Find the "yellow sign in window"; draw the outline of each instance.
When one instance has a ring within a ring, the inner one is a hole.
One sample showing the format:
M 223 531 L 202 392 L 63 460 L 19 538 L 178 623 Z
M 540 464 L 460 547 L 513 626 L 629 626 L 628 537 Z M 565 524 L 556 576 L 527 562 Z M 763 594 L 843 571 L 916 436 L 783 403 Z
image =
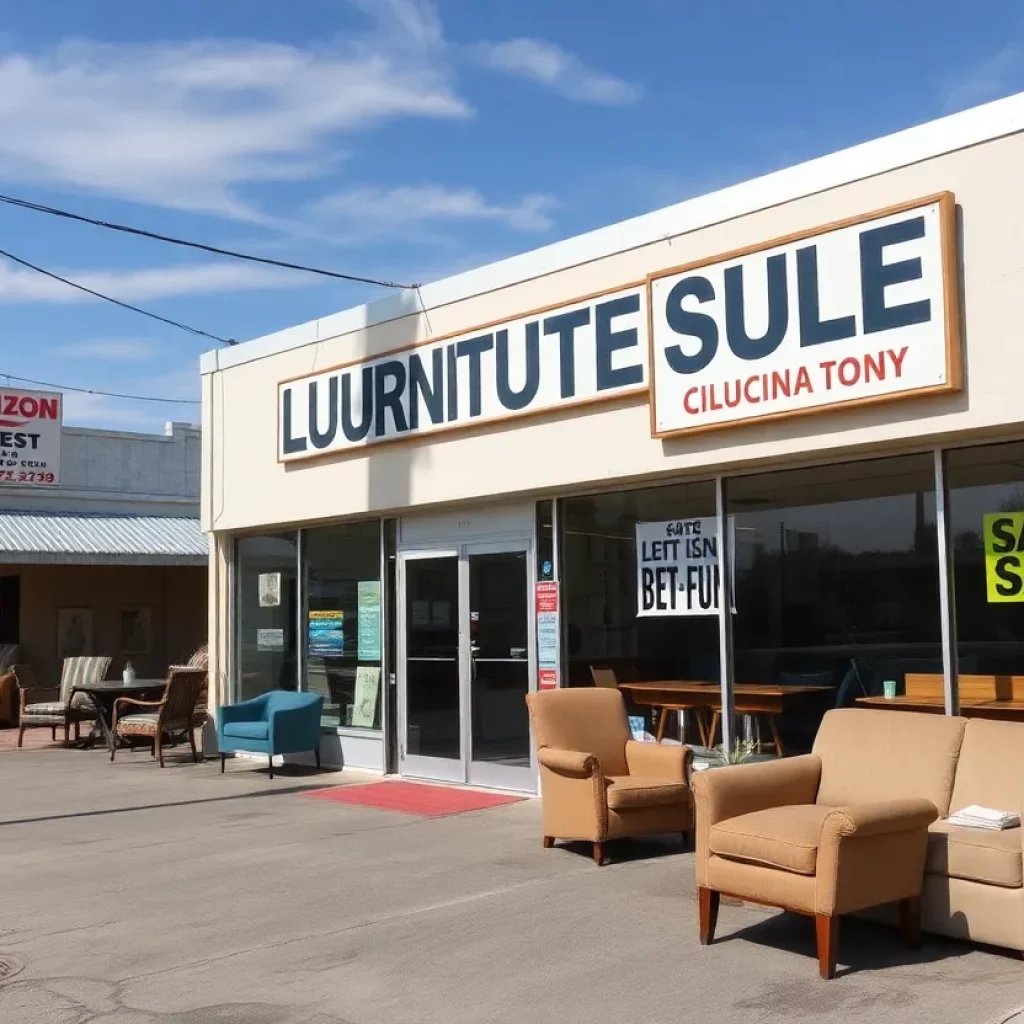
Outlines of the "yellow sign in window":
M 1024 511 L 985 514 L 983 526 L 986 570 L 987 598 L 990 603 L 1024 602 Z

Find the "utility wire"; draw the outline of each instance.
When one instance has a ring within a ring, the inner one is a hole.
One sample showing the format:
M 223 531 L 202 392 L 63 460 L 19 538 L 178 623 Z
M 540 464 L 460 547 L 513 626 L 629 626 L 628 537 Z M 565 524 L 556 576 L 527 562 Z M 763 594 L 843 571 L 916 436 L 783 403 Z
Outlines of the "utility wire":
M 197 405 L 202 404 L 197 400 L 179 399 L 112 392 L 108 391 L 84 388 L 32 379 L 6 373 L 0 371 L 0 377 L 5 378 L 8 382 L 12 380 L 58 390 L 75 392 L 120 399 L 160 403 Z
M 195 335 L 228 345 L 238 344 L 235 340 L 222 337 L 171 319 L 114 298 L 45 269 L 0 248 L 0 256 L 75 289 L 118 306 Z
M 314 274 L 335 279 L 378 286 L 391 289 L 415 289 L 419 284 L 408 284 L 345 273 L 253 255 L 150 231 L 118 223 L 93 218 L 54 207 L 0 194 L 0 202 L 13 206 L 137 236 L 256 263 Z

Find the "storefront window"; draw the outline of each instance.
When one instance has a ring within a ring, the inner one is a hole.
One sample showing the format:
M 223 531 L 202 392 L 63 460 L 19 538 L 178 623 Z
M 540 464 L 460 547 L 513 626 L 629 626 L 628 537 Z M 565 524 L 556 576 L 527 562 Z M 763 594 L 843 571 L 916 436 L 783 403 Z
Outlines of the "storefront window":
M 238 652 L 237 695 L 240 700 L 249 699 L 275 688 L 295 690 L 297 682 L 297 551 L 295 533 L 276 535 L 239 537 L 236 542 L 238 630 L 237 636 Z
M 332 728 L 381 729 L 381 679 L 383 635 L 383 608 L 381 582 L 381 547 L 380 520 L 304 530 L 302 537 L 306 578 L 306 604 L 305 655 L 306 689 L 324 696 L 322 725 Z
M 906 673 L 942 673 L 933 460 L 925 454 L 746 477 L 727 481 L 727 507 L 735 537 L 735 582 L 734 651 L 737 715 L 745 715 L 744 687 L 775 684 L 802 689 L 784 698 L 780 715 L 748 714 L 746 726 L 771 738 L 769 727 L 777 728 L 786 753 L 809 749 L 823 713 L 830 707 L 853 706 L 857 697 L 881 693 L 885 680 L 893 680 L 901 693 Z
M 1024 520 L 1024 442 L 951 450 L 947 455 L 947 472 L 960 675 L 1024 675 L 1024 546 L 1020 543 Z M 990 553 L 986 559 L 986 539 Z
M 718 680 L 718 616 L 713 608 L 670 609 L 643 598 L 645 587 L 638 569 L 638 523 L 647 524 L 652 537 L 675 538 L 674 525 L 699 519 L 706 534 L 712 532 L 715 513 L 714 482 L 701 482 L 565 499 L 560 504 L 566 657 L 569 685 L 586 685 L 597 681 L 682 680 Z

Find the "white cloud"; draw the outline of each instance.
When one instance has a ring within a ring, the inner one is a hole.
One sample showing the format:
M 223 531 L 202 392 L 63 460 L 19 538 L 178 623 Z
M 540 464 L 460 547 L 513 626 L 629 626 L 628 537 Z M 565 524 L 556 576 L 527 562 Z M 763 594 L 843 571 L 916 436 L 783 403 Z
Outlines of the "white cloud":
M 146 362 L 158 354 L 160 348 L 156 343 L 143 339 L 121 338 L 87 339 L 61 344 L 51 351 L 55 355 L 75 359 L 91 359 L 118 362 Z
M 471 54 L 478 63 L 491 69 L 525 77 L 545 85 L 569 99 L 604 105 L 626 105 L 639 99 L 643 92 L 640 86 L 613 75 L 591 68 L 575 55 L 548 41 L 530 38 L 518 38 L 499 42 L 476 44 L 470 48 Z
M 53 271 L 77 283 L 120 300 L 134 303 L 180 296 L 294 287 L 312 282 L 311 276 L 264 267 L 227 262 L 192 264 L 130 270 L 61 270 Z M 0 263 L 0 302 L 45 302 L 68 303 L 94 300 L 89 296 L 60 282 L 6 263 Z
M 943 108 L 948 111 L 961 110 L 999 98 L 1013 92 L 1024 76 L 1024 53 L 1018 44 L 1011 43 L 980 63 L 972 67 L 946 88 L 943 97 Z
M 385 189 L 369 186 L 350 189 L 327 197 L 316 204 L 315 210 L 321 214 L 339 215 L 350 221 L 397 227 L 434 221 L 496 221 L 518 231 L 539 232 L 549 230 L 554 224 L 548 213 L 558 205 L 554 197 L 530 193 L 511 205 L 491 204 L 478 190 L 471 188 L 449 188 L 439 185 L 421 185 Z
M 454 87 L 437 16 L 431 4 L 414 0 L 352 0 L 375 20 L 370 31 L 357 38 L 306 47 L 251 41 L 197 41 L 173 44 L 109 45 L 86 41 L 66 42 L 46 52 L 8 52 L 0 56 L 0 179 L 72 187 L 148 203 L 262 221 L 239 191 L 246 183 L 297 180 L 322 174 L 336 162 L 338 136 L 395 118 L 466 118 L 473 112 Z

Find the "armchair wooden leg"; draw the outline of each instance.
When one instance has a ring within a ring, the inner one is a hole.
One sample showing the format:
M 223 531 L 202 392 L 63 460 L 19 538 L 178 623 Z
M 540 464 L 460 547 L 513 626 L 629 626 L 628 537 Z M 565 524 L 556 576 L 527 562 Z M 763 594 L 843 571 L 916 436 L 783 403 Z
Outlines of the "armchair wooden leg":
M 598 841 L 593 843 L 593 860 L 598 867 L 603 866 L 605 862 L 604 857 L 604 846 L 603 842 Z
M 273 755 L 271 754 L 268 759 L 269 765 L 269 778 L 273 779 L 274 775 L 273 774 Z
M 20 749 L 23 744 L 23 739 L 26 728 L 26 725 L 20 725 L 19 730 L 18 741 L 17 745 Z
M 52 741 L 56 742 L 56 732 L 57 728 L 55 724 L 51 729 L 51 737 Z
M 80 722 L 76 719 L 74 726 L 74 739 L 76 743 L 80 742 Z
M 321 757 L 319 747 L 314 750 L 316 768 L 319 769 L 321 768 Z
M 820 977 L 826 980 L 833 979 L 835 972 L 835 963 L 838 940 L 839 916 L 835 915 L 818 914 L 815 918 L 817 947 Z
M 220 769 L 222 775 L 225 771 L 226 758 L 226 754 L 222 753 L 220 755 Z
M 65 745 L 69 745 L 70 741 L 71 727 L 71 723 L 65 720 L 64 729 L 64 741 Z
M 554 838 L 550 836 L 545 835 L 543 838 L 543 848 L 548 849 L 552 848 L 554 844 Z
M 707 887 L 698 887 L 699 933 L 699 938 L 701 945 L 710 945 L 713 941 L 716 928 L 720 902 L 720 893 Z
M 194 763 L 198 763 L 199 759 L 197 749 L 194 730 L 190 724 L 188 731 L 188 736 Z
M 921 940 L 920 917 L 920 899 L 915 897 L 900 901 L 899 908 L 901 936 L 906 945 L 913 950 L 919 948 Z
M 158 762 L 162 769 L 164 766 L 162 732 L 158 731 L 155 738 Z

